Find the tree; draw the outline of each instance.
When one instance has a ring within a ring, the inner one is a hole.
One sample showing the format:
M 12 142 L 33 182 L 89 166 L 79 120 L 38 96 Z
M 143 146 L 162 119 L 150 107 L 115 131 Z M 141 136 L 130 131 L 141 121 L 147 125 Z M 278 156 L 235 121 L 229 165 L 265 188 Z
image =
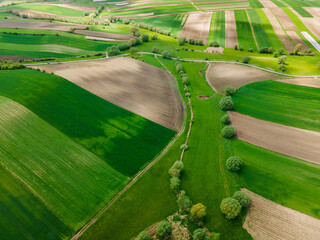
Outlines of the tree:
M 235 89 L 233 87 L 229 86 L 228 85 L 224 91 L 227 96 L 231 96 L 234 95 L 235 91 Z
M 225 115 L 221 117 L 221 122 L 224 124 L 229 124 L 230 120 L 230 116 L 227 114 L 225 114 Z
M 138 48 L 134 47 L 131 47 L 130 49 L 130 53 L 133 54 L 137 53 L 138 52 Z
M 172 227 L 170 222 L 166 220 L 165 220 L 161 222 L 160 222 L 157 227 L 157 236 L 162 239 L 166 237 L 171 235 Z
M 180 147 L 181 150 L 187 150 L 188 149 L 188 145 L 186 144 L 182 144 Z
M 230 197 L 223 199 L 220 206 L 220 209 L 223 214 L 225 214 L 227 219 L 232 219 L 236 218 L 239 214 L 241 210 L 241 206 L 239 202 L 237 200 Z
M 285 51 L 284 48 L 280 48 L 279 50 L 278 48 L 278 53 L 279 55 L 283 55 Z
M 234 48 L 236 50 L 238 50 L 238 45 L 235 45 Z
M 225 126 L 222 130 L 222 136 L 226 138 L 230 138 L 234 136 L 235 134 L 235 128 L 232 126 Z
M 184 213 L 189 213 L 191 209 L 192 205 L 192 202 L 190 198 L 186 195 L 185 191 L 181 191 L 180 194 L 177 199 L 177 204 L 178 206 L 180 211 Z
M 137 27 L 132 27 L 130 30 L 131 33 L 136 36 L 136 33 L 140 31 L 139 30 Z
M 160 49 L 157 47 L 153 47 L 152 50 L 153 53 L 159 53 Z
M 203 224 L 203 219 L 206 215 L 206 208 L 202 203 L 198 203 L 198 204 L 193 205 L 190 212 L 190 219 L 195 223 L 199 225 L 199 226 Z
M 287 60 L 287 56 L 282 56 L 278 58 L 278 64 L 280 65 L 279 68 L 279 69 L 284 71 L 285 69 L 286 62 Z
M 294 54 L 296 55 L 301 54 L 301 52 L 302 44 L 300 43 L 296 45 L 294 49 Z
M 163 51 L 162 53 L 162 57 L 166 59 L 171 59 L 172 57 L 172 55 L 170 51 Z
M 179 46 L 183 46 L 186 41 L 186 39 L 184 36 L 182 39 L 181 37 L 178 41 Z
M 230 110 L 232 110 L 234 108 L 234 104 L 230 96 L 224 96 L 226 97 L 222 97 L 220 101 L 220 108 L 225 111 Z
M 107 48 L 107 52 L 108 56 L 113 56 L 122 54 L 121 53 L 119 47 L 115 45 L 112 46 Z
M 181 171 L 179 169 L 171 167 L 168 172 L 171 177 L 175 177 L 179 178 Z
M 144 42 L 148 42 L 150 38 L 151 37 L 147 34 L 143 34 L 142 37 L 142 41 Z
M 238 191 L 234 193 L 232 197 L 238 201 L 242 207 L 248 207 L 250 204 L 250 197 L 245 193 L 241 191 Z
M 236 156 L 232 156 L 228 158 L 226 162 L 226 166 L 229 171 L 236 172 L 240 171 L 243 165 L 243 162 L 241 158 Z
M 179 171 L 183 171 L 184 167 L 184 165 L 182 161 L 178 160 L 173 164 L 172 168 L 175 168 L 181 170 Z
M 201 228 L 198 229 L 193 232 L 193 240 L 210 240 L 210 238 L 205 230 Z
M 180 192 L 179 191 L 180 185 L 181 180 L 177 177 L 172 177 L 170 180 L 170 186 L 172 190 L 176 193 Z
M 220 233 L 211 232 L 211 234 L 210 239 L 213 240 L 219 240 L 220 238 Z
M 156 35 L 152 35 L 151 39 L 153 40 L 157 40 L 158 38 L 158 34 L 154 34 Z
M 252 59 L 248 56 L 245 56 L 244 58 L 243 56 L 242 63 L 248 64 L 251 60 Z
M 274 52 L 274 48 L 273 47 L 269 47 L 268 49 L 268 53 L 272 54 Z
M 124 18 L 123 23 L 127 25 L 128 23 L 129 25 L 130 21 L 129 19 L 125 19 Z
M 148 232 L 144 231 L 140 232 L 140 233 L 137 238 L 137 240 L 151 240 L 151 238 Z

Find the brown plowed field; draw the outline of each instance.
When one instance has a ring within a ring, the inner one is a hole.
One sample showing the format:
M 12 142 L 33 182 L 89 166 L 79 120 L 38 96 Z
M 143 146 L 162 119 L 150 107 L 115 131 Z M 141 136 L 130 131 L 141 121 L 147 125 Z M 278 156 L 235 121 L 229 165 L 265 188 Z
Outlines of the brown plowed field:
M 222 94 L 224 90 L 227 86 L 231 86 L 235 88 L 238 88 L 244 85 L 255 82 L 260 81 L 269 80 L 282 79 L 283 77 L 260 70 L 255 68 L 249 67 L 242 65 L 227 63 L 212 63 L 207 70 L 206 78 L 209 83 L 212 87 L 216 91 Z
M 201 13 L 190 14 L 184 26 L 179 35 L 179 39 L 180 38 L 186 37 L 186 39 L 194 39 L 203 40 L 204 45 L 206 45 L 208 38 L 209 33 L 212 14 L 212 13 L 208 12 L 210 13 L 201 12 Z
M 280 22 L 284 29 L 284 30 L 289 31 L 297 31 L 298 29 L 297 27 L 290 18 L 281 8 L 277 7 L 276 8 L 272 8 L 272 10 L 273 12 Z
M 275 4 L 270 0 L 259 0 L 264 7 L 267 8 L 274 8 L 279 7 Z
M 291 78 L 293 79 L 288 79 L 278 80 L 278 81 L 286 83 L 298 85 L 310 87 L 320 88 L 320 79 L 318 78 Z
M 316 164 L 320 164 L 320 132 L 318 132 L 292 127 L 271 122 L 262 120 L 245 115 L 235 112 L 229 112 L 231 119 L 231 124 L 235 126 L 236 130 L 236 137 L 242 140 L 266 149 L 283 154 L 304 160 Z
M 130 35 L 123 34 L 119 34 L 103 32 L 88 30 L 75 30 L 74 33 L 83 35 L 95 37 L 108 38 L 118 40 L 124 40 L 122 41 L 131 40 L 129 39 L 134 38 L 134 36 Z
M 302 48 L 301 49 L 302 53 L 305 52 L 303 51 L 309 49 L 308 45 L 305 43 L 295 31 L 287 31 L 287 33 L 291 39 L 294 43 L 295 45 L 300 44 L 302 44 Z
M 175 80 L 171 74 L 164 70 L 131 58 L 118 57 L 120 58 L 114 58 L 98 60 L 37 66 L 35 68 L 45 69 L 48 72 L 54 72 L 55 74 L 65 78 L 83 88 L 112 103 L 135 113 L 171 129 L 178 130 L 182 127 L 184 107 L 177 89 Z
M 228 48 L 234 48 L 235 45 L 238 45 L 237 34 L 236 27 L 236 23 L 234 11 L 225 11 L 225 47 Z
M 269 200 L 246 189 L 240 189 L 244 192 L 249 195 L 251 202 L 243 227 L 251 234 L 254 239 L 263 240 L 320 240 L 320 220 L 291 209 Z
M 48 30 L 65 31 L 69 31 L 71 27 L 72 28 L 84 28 L 88 26 L 86 25 L 74 25 L 62 24 L 58 24 L 47 22 L 39 22 L 21 21 L 0 21 L 0 27 L 5 28 L 14 28 L 33 29 Z
M 294 49 L 294 47 L 292 43 L 281 26 L 277 19 L 271 11 L 271 10 L 267 8 L 263 8 L 262 10 L 264 11 L 270 22 L 277 36 L 283 45 L 287 52 L 292 52 Z

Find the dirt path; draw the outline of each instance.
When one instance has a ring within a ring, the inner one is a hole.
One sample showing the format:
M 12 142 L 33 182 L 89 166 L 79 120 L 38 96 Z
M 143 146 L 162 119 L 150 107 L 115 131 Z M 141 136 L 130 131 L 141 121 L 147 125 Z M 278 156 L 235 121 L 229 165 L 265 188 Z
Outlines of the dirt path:
M 270 0 L 259 0 L 264 7 L 267 8 L 276 8 L 279 7 Z
M 234 11 L 225 11 L 225 47 L 228 48 L 234 48 L 235 45 L 238 45 L 237 34 L 236 27 L 236 23 Z
M 312 240 L 316 240 L 320 239 L 320 220 L 291 209 L 269 200 L 246 189 L 240 189 L 244 192 L 249 195 L 251 202 L 243 227 L 256 239 L 263 240 L 296 240 L 301 239 Z
M 276 152 L 300 159 L 316 164 L 320 164 L 319 154 L 320 156 L 320 132 L 317 132 L 288 126 L 267 121 L 262 120 L 245 115 L 235 112 L 229 112 L 231 119 L 231 123 L 236 127 L 236 137 L 242 140 L 263 148 Z

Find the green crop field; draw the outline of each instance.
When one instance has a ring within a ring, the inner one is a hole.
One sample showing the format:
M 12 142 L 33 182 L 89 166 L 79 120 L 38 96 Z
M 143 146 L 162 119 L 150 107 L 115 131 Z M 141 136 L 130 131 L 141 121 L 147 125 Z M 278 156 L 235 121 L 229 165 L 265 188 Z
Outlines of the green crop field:
M 272 0 L 277 6 L 282 7 L 320 7 L 320 3 L 318 1 L 310 0 Z
M 307 11 L 305 9 L 301 7 L 293 7 L 294 10 L 300 14 L 300 16 L 304 17 L 308 17 L 312 18 L 313 16 Z
M 0 97 L 1 121 L 1 132 L 0 136 L 2 144 L 0 152 L 1 163 L 28 187 L 32 193 L 44 202 L 53 213 L 74 231 L 78 229 L 104 204 L 122 187 L 126 181 L 126 177 L 117 172 L 82 146 L 67 137 L 54 128 L 24 107 L 6 98 Z
M 50 13 L 53 14 L 62 15 L 60 16 L 77 17 L 82 17 L 83 15 L 83 11 L 81 11 L 69 8 L 51 5 L 35 4 L 21 4 L 17 5 L 13 5 L 2 7 L 2 9 L 21 9 L 32 10 Z
M 239 47 L 243 47 L 242 48 L 247 50 L 251 48 L 252 48 L 256 51 L 257 51 L 257 47 L 254 39 L 251 27 L 249 21 L 248 17 L 245 10 L 238 10 L 234 11 L 235 15 L 237 32 L 237 36 L 239 44 Z
M 236 106 L 236 111 L 254 117 L 269 121 L 300 128 L 317 131 L 320 131 L 320 89 L 316 88 L 301 86 L 273 81 L 267 81 L 263 82 L 257 82 L 241 87 L 236 93 L 234 99 Z
M 18 102 L 26 107 L 53 126 L 94 153 L 105 161 L 112 167 L 125 175 L 130 176 L 134 175 L 145 163 L 149 161 L 164 147 L 174 134 L 175 132 L 143 118 L 108 102 L 92 94 L 70 82 L 60 77 L 31 70 L 17 70 L 15 71 L 0 71 L 0 93 Z
M 216 41 L 220 44 L 219 45 L 224 47 L 225 45 L 225 12 L 223 11 L 219 11 L 217 12 L 213 12 L 212 15 L 210 29 L 208 40 L 208 42 Z

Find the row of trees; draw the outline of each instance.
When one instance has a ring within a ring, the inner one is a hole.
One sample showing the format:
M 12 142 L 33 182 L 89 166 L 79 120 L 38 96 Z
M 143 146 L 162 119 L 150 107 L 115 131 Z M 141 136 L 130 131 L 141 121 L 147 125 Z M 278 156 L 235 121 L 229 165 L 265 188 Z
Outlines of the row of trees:
M 182 46 L 186 43 L 188 43 L 192 45 L 198 45 L 202 46 L 203 44 L 203 40 L 191 39 L 186 40 L 186 39 L 184 36 L 182 39 L 181 37 L 178 41 L 179 46 Z
M 171 32 L 167 30 L 162 29 L 159 27 L 155 27 L 149 24 L 146 24 L 142 22 L 138 24 L 134 21 L 135 20 L 131 21 L 128 19 L 124 19 L 123 22 L 125 24 L 129 24 L 135 28 L 139 28 L 137 27 L 144 29 L 161 34 L 169 36 L 171 35 Z

